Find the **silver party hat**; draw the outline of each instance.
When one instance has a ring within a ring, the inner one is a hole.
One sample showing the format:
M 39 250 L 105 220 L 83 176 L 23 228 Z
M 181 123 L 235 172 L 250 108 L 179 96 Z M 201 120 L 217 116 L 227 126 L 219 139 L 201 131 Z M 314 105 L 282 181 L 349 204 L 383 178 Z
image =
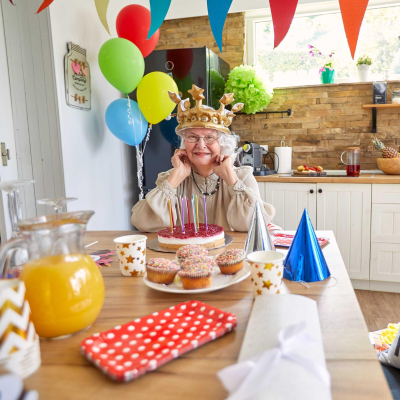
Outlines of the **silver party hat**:
M 261 209 L 258 201 L 256 201 L 255 207 L 253 215 L 245 245 L 245 252 L 246 256 L 251 253 L 256 251 L 269 250 L 276 250 L 271 237 Z

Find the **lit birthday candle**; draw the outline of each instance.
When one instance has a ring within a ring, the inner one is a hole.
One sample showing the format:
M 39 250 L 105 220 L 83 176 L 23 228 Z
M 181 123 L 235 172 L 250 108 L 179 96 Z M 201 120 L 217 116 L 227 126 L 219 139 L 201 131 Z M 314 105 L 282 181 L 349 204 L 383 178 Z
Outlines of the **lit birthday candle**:
M 198 197 L 197 194 L 195 199 L 196 201 L 196 219 L 197 227 L 199 230 L 199 220 L 198 205 Z
M 181 210 L 182 222 L 182 233 L 185 234 L 185 230 L 184 215 L 184 206 L 183 197 L 181 197 L 181 208 L 180 212 Z
M 187 212 L 188 220 L 189 228 L 191 228 L 190 210 L 188 198 L 185 195 L 186 200 Z
M 178 197 L 176 197 L 176 201 L 177 213 L 179 220 L 179 221 L 182 227 L 182 222 L 181 215 L 182 215 L 180 210 L 180 206 Z
M 206 196 L 203 196 L 204 205 L 204 209 L 205 225 L 207 231 L 208 228 L 207 213 L 206 198 Z
M 196 217 L 195 206 L 195 202 L 194 195 L 192 195 L 192 206 L 193 216 L 194 228 L 196 234 L 197 232 L 197 228 Z
M 172 214 L 171 201 L 169 197 L 168 199 L 168 205 L 169 209 L 170 221 L 171 233 L 173 233 L 173 227 Z

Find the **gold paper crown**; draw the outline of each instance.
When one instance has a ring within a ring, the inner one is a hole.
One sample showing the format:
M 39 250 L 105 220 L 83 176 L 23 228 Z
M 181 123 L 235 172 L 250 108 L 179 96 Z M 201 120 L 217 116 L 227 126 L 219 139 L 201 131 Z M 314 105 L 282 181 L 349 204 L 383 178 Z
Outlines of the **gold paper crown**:
M 190 103 L 189 99 L 182 100 L 179 94 L 169 91 L 169 96 L 172 101 L 178 105 L 178 109 L 176 114 L 178 125 L 175 132 L 178 132 L 188 128 L 206 128 L 215 129 L 230 134 L 229 126 L 230 126 L 235 115 L 234 113 L 239 111 L 244 107 L 244 103 L 238 103 L 233 106 L 231 111 L 224 108 L 234 101 L 234 93 L 224 94 L 223 96 L 219 101 L 221 105 L 219 109 L 215 110 L 211 107 L 202 104 L 202 100 L 206 98 L 203 95 L 204 89 L 202 89 L 193 84 L 192 89 L 188 91 L 192 96 L 196 103 L 194 108 L 190 108 Z

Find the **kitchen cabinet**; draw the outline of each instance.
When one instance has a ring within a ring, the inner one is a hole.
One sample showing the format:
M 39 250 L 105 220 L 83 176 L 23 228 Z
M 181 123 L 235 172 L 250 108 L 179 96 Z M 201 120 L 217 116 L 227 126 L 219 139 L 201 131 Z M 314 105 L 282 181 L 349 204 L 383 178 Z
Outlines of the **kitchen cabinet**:
M 371 185 L 367 184 L 355 184 L 317 183 L 317 230 L 333 230 L 344 262 L 349 273 L 350 278 L 355 279 L 369 279 L 370 243 L 371 205 Z
M 393 282 L 400 283 L 400 185 L 396 184 L 372 184 L 372 204 L 371 242 L 371 256 L 370 279 L 374 281 Z M 396 286 L 392 291 L 400 291 L 400 286 Z
M 296 230 L 304 210 L 306 207 L 314 227 L 316 224 L 316 202 L 317 184 L 300 183 L 278 183 L 262 182 L 262 186 L 260 188 L 261 197 L 268 203 L 273 205 L 276 210 L 276 214 L 272 222 L 286 230 Z
M 291 183 L 259 182 L 261 195 L 265 201 L 273 205 L 276 209 L 276 215 L 272 222 L 280 226 L 285 230 L 296 230 L 302 214 L 306 207 L 315 230 L 333 230 L 345 264 L 351 279 L 369 280 L 370 240 L 371 202 L 371 184 L 363 184 L 311 183 Z

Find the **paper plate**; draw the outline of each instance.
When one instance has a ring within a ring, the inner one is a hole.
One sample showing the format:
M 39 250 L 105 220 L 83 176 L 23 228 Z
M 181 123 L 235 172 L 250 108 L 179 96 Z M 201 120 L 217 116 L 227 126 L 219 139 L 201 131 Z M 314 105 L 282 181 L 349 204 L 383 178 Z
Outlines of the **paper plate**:
M 173 249 L 165 248 L 160 246 L 157 238 L 150 240 L 147 244 L 147 248 L 158 252 L 173 253 L 177 253 L 175 252 L 179 249 Z M 209 250 L 209 251 L 221 248 L 228 245 L 233 242 L 233 237 L 225 233 L 225 244 L 217 247 L 207 249 Z
M 247 278 L 250 274 L 250 267 L 245 260 L 244 264 L 243 269 L 234 275 L 222 275 L 218 267 L 214 267 L 214 274 L 211 287 L 206 288 L 202 289 L 188 290 L 184 290 L 177 278 L 173 283 L 169 285 L 159 284 L 151 282 L 147 279 L 147 272 L 143 278 L 145 284 L 149 287 L 156 290 L 164 292 L 180 294 L 197 293 L 205 293 L 214 291 L 222 289 L 240 282 Z

